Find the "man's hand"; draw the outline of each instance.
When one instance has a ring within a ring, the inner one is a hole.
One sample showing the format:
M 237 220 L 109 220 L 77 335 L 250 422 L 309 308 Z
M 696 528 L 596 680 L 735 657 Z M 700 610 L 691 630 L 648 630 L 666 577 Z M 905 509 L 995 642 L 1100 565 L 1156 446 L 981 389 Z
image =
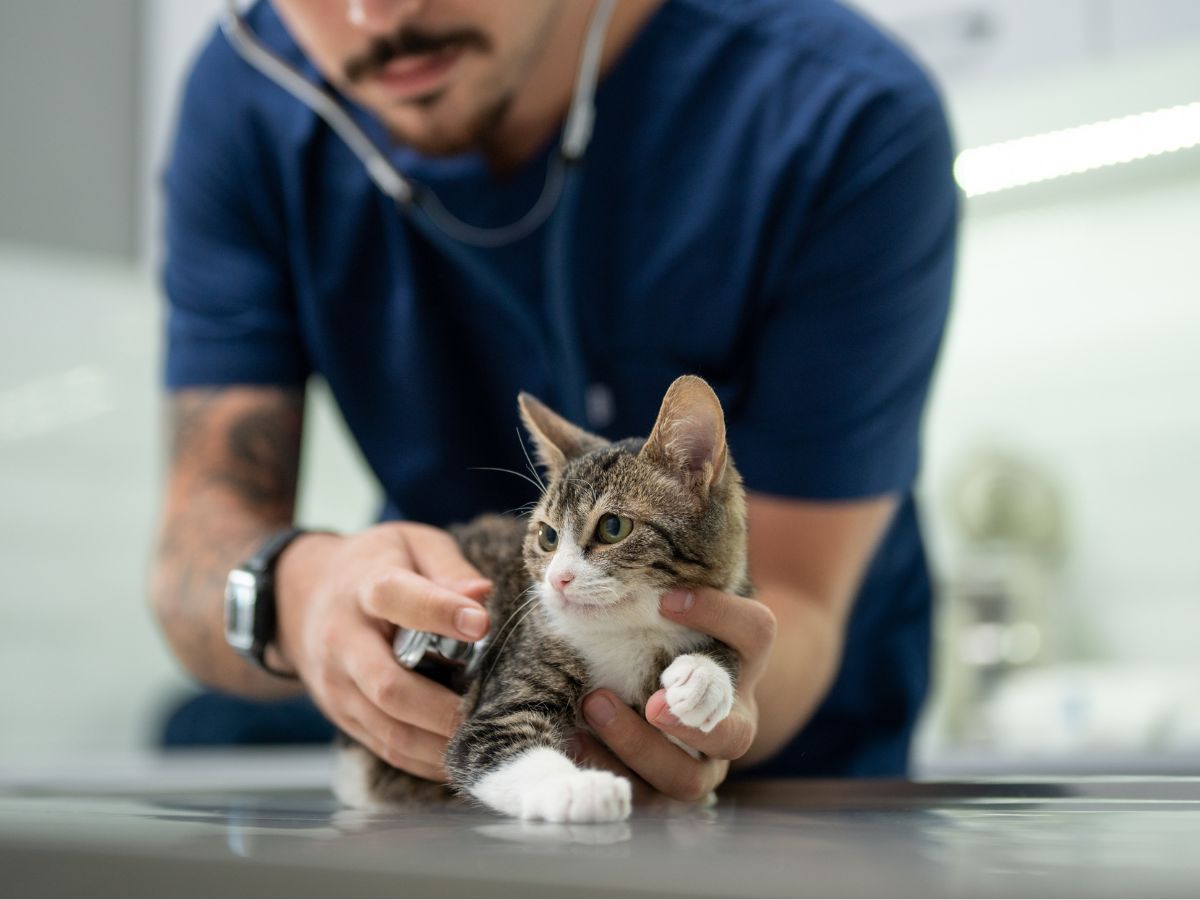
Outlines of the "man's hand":
M 489 630 L 488 616 L 479 602 L 492 587 L 463 557 L 454 539 L 443 530 L 411 523 L 386 523 L 348 537 L 312 533 L 296 540 L 282 555 L 279 566 L 279 651 L 298 673 L 317 705 L 341 729 L 388 763 L 423 778 L 444 782 L 443 753 L 459 719 L 459 695 L 397 664 L 391 649 L 396 627 L 432 632 L 468 641 L 478 640 Z
M 670 591 L 660 601 L 660 613 L 669 619 L 720 639 L 740 655 L 740 669 L 733 708 L 728 716 L 708 732 L 680 725 L 668 710 L 664 690 L 656 691 L 646 703 L 644 719 L 607 690 L 597 690 L 584 699 L 583 710 L 588 722 L 613 753 L 609 754 L 585 737 L 579 741 L 581 759 L 627 774 L 633 772 L 657 791 L 675 799 L 693 801 L 702 799 L 725 779 L 731 761 L 747 753 L 757 733 L 758 709 L 754 690 L 766 666 L 776 629 L 775 615 L 766 606 L 754 600 L 733 596 L 711 589 Z M 704 754 L 697 760 L 664 737 L 670 735 Z
M 648 700 L 645 720 L 606 691 L 597 691 L 584 701 L 584 714 L 612 752 L 581 735 L 581 758 L 624 773 L 634 771 L 660 792 L 683 800 L 702 797 L 725 778 L 731 759 L 750 766 L 775 756 L 807 722 L 834 681 L 840 660 L 847 618 L 861 577 L 897 505 L 894 495 L 840 503 L 800 501 L 749 493 L 748 502 L 750 572 L 757 588 L 758 602 L 707 590 L 696 590 L 690 609 L 671 611 L 670 593 L 659 608 L 666 617 L 719 638 L 738 652 L 743 663 L 732 714 L 710 734 L 671 725 L 660 717 L 665 706 L 661 690 Z M 667 741 L 659 731 L 672 735 L 709 756 L 698 762 Z M 759 706 L 765 711 L 759 728 Z

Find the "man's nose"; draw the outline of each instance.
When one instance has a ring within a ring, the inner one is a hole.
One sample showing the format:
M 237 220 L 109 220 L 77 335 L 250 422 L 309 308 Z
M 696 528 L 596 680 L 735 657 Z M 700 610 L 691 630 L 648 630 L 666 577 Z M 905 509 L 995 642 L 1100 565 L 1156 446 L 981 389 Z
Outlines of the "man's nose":
M 367 32 L 389 33 L 395 30 L 404 19 L 412 17 L 420 13 L 429 0 L 347 0 L 347 20 L 353 25 Z
M 563 593 L 567 584 L 574 580 L 574 573 L 569 570 L 564 570 L 551 575 L 551 584 L 558 592 Z

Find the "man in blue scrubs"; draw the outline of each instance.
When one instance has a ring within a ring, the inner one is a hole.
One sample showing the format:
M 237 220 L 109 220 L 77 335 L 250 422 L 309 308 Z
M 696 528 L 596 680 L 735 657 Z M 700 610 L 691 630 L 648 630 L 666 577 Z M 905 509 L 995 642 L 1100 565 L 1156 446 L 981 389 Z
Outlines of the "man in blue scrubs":
M 738 704 L 729 720 L 707 737 L 660 719 L 661 699 L 632 711 L 601 690 L 585 700 L 585 716 L 610 749 L 582 749 L 676 797 L 701 797 L 734 767 L 755 775 L 902 775 L 914 721 L 927 688 L 931 591 L 913 498 L 921 418 L 948 308 L 957 218 L 951 147 L 940 102 L 925 76 L 899 49 L 856 15 L 826 0 L 620 0 L 604 41 L 593 138 L 572 193 L 543 228 L 500 248 L 458 247 L 464 258 L 413 226 L 321 119 L 241 59 L 219 33 L 202 52 L 188 82 L 167 174 L 167 379 L 175 436 L 151 594 L 164 631 L 184 666 L 205 685 L 250 699 L 308 696 L 328 719 L 403 769 L 438 778 L 455 696 L 392 662 L 388 638 L 396 625 L 474 639 L 490 627 L 477 601 L 488 589 L 441 528 L 484 511 L 511 510 L 532 498 L 528 484 L 478 467 L 524 468 L 514 400 L 521 389 L 586 418 L 588 428 L 613 438 L 648 432 L 665 389 L 680 373 L 699 373 L 716 388 L 727 414 L 729 445 L 750 492 L 750 562 L 762 605 L 708 591 L 668 595 L 661 613 L 723 638 L 745 657 Z M 279 0 L 257 3 L 246 16 L 261 42 L 332 92 L 397 166 L 461 219 L 486 228 L 516 221 L 539 197 L 559 136 L 592 3 L 585 0 Z M 381 523 L 358 534 L 302 533 L 272 557 L 277 624 L 264 662 L 301 682 L 266 673 L 226 646 L 220 618 L 225 575 L 293 519 L 305 382 L 325 378 L 385 497 Z M 561 341 L 545 262 L 553 235 L 564 243 L 573 327 Z M 694 761 L 662 736 L 661 729 L 706 752 Z M 564 372 L 583 373 L 586 403 Z

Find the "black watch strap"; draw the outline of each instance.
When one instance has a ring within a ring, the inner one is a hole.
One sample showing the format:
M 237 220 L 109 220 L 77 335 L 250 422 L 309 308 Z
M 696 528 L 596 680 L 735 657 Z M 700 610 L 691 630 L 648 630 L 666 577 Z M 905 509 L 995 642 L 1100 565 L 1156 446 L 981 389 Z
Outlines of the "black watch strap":
M 309 532 L 304 528 L 290 527 L 274 533 L 263 542 L 255 553 L 241 567 L 254 575 L 258 583 L 257 599 L 255 605 L 253 632 L 254 639 L 248 655 L 264 670 L 278 677 L 299 680 L 295 673 L 276 669 L 267 662 L 265 656 L 267 646 L 276 638 L 278 623 L 276 596 L 275 570 L 279 558 L 283 552 L 295 539 Z
M 278 558 L 290 543 L 301 535 L 307 533 L 306 529 L 295 527 L 288 527 L 276 532 L 268 537 L 245 563 L 243 567 L 258 574 L 271 574 Z

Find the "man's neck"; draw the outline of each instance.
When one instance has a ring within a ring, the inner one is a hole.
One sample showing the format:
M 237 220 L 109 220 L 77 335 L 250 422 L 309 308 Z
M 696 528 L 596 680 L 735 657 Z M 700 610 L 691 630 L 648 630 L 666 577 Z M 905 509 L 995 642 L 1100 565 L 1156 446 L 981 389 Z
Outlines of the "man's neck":
M 524 86 L 483 147 L 492 170 L 499 172 L 512 171 L 533 157 L 561 125 L 570 106 L 581 53 L 595 2 L 579 2 L 568 0 L 554 23 L 544 51 L 531 70 Z M 616 62 L 664 0 L 619 0 L 613 12 L 606 31 L 600 65 L 601 79 Z

